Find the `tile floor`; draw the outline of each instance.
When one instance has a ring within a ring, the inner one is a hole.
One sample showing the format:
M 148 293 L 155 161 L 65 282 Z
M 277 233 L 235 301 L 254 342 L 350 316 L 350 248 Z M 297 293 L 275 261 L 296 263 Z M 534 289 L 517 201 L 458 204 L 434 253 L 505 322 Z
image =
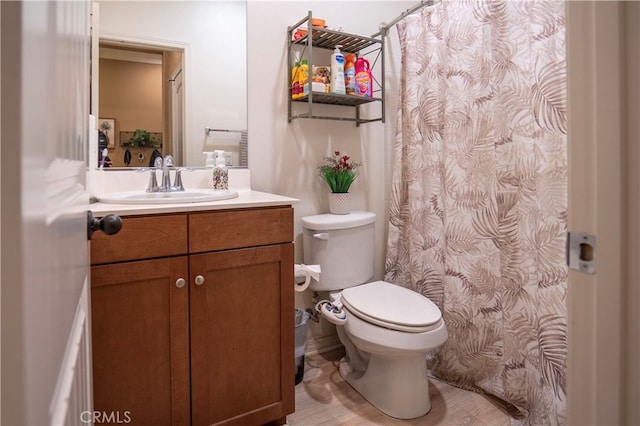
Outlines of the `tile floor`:
M 304 378 L 302 382 L 296 386 L 296 411 L 287 417 L 288 425 L 293 426 L 335 426 L 339 425 L 360 426 L 385 425 L 441 425 L 506 426 L 510 424 L 510 418 L 502 408 L 494 404 L 485 396 L 459 389 L 430 377 L 430 394 L 432 406 L 431 411 L 425 416 L 410 420 L 398 420 L 385 415 L 371 405 L 342 379 L 337 369 L 338 362 L 343 355 L 343 350 L 338 350 L 306 357 Z

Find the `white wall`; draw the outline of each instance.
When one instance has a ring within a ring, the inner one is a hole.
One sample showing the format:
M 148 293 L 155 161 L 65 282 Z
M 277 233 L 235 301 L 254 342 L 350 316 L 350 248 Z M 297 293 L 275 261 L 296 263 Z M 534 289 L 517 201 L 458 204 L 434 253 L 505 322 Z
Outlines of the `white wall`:
M 352 122 L 325 120 L 297 119 L 287 123 L 287 79 L 292 69 L 287 63 L 287 27 L 299 21 L 311 10 L 314 17 L 325 18 L 327 26 L 342 26 L 344 32 L 369 36 L 377 32 L 380 22 L 389 22 L 413 5 L 416 1 L 298 1 L 294 2 L 250 0 L 248 4 L 248 79 L 249 165 L 251 172 L 253 189 L 280 194 L 300 199 L 300 203 L 295 205 L 294 224 L 297 263 L 303 263 L 301 217 L 328 212 L 327 185 L 317 176 L 317 167 L 325 156 L 336 150 L 344 151 L 363 164 L 360 176 L 351 188 L 354 209 L 371 211 L 377 213 L 376 234 L 376 262 L 375 279 L 382 279 L 384 272 L 384 266 L 391 143 L 395 134 L 399 65 L 399 45 L 395 29 L 391 30 L 386 40 L 386 123 L 373 123 L 357 126 Z M 297 295 L 296 307 L 312 307 L 310 291 Z M 312 329 L 314 337 L 331 332 L 331 326 Z
M 185 46 L 185 141 L 187 148 L 185 152 L 185 164 L 192 166 L 204 166 L 205 157 L 202 153 L 202 146 L 205 139 L 205 127 L 223 128 L 237 130 L 246 130 L 246 58 L 245 54 L 246 38 L 246 5 L 244 1 L 122 1 L 100 0 L 99 34 L 117 35 L 130 38 L 142 38 L 160 43 L 168 42 Z
M 324 18 L 328 26 L 341 26 L 345 32 L 370 36 L 377 32 L 380 22 L 389 22 L 413 5 L 416 1 L 273 1 L 249 0 L 247 4 L 246 31 L 247 53 L 247 78 L 249 158 L 253 189 L 298 198 L 301 202 L 295 205 L 295 221 L 296 263 L 303 263 L 301 217 L 328 212 L 327 185 L 317 176 L 317 167 L 325 156 L 336 150 L 344 151 L 363 164 L 360 176 L 351 188 L 354 209 L 371 211 L 377 214 L 375 279 L 383 278 L 386 241 L 387 205 L 391 159 L 391 145 L 395 132 L 400 56 L 396 30 L 391 29 L 385 41 L 386 75 L 386 123 L 373 123 L 357 126 L 352 122 L 300 119 L 287 123 L 287 79 L 292 69 L 287 62 L 287 27 L 303 19 L 311 9 L 314 16 Z M 118 2 L 101 0 L 100 5 L 100 33 L 142 36 L 185 43 L 189 45 L 186 69 L 187 104 L 186 139 L 193 148 L 187 164 L 198 164 L 205 126 L 223 126 L 214 118 L 234 109 L 234 101 L 244 99 L 246 93 L 221 82 L 230 79 L 240 82 L 243 71 L 231 68 L 244 63 L 239 48 L 222 57 L 210 55 L 221 39 L 229 43 L 233 40 L 231 24 L 214 21 L 215 8 L 233 3 L 214 2 Z M 296 307 L 311 307 L 311 292 L 297 295 Z M 315 334 L 333 333 L 333 328 L 322 326 Z M 373 71 L 377 78 L 381 78 L 379 64 Z M 190 24 L 177 26 L 171 23 L 177 20 Z M 237 128 L 229 116 L 228 127 Z

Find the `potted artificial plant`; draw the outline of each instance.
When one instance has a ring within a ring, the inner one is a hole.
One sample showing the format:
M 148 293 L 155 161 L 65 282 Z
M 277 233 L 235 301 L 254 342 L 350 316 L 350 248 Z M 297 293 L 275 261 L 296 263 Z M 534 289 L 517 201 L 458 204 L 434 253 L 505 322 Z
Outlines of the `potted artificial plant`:
M 141 129 L 136 129 L 134 133 L 129 142 L 130 142 L 131 146 L 136 147 L 144 147 L 151 146 L 155 143 L 155 139 L 148 131 Z
M 351 203 L 349 189 L 358 176 L 358 168 L 361 163 L 353 162 L 348 155 L 342 154 L 338 151 L 335 151 L 333 156 L 324 157 L 324 163 L 318 167 L 320 177 L 326 182 L 331 190 L 331 194 L 329 194 L 329 209 L 331 214 L 348 214 L 351 209 Z

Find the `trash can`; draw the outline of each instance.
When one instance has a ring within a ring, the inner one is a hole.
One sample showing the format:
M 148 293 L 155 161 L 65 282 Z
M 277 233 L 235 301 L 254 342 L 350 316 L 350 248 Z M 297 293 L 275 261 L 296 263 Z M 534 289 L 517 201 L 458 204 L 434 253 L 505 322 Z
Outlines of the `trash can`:
M 295 379 L 295 385 L 299 384 L 302 381 L 304 372 L 304 360 L 307 344 L 307 337 L 309 324 L 310 314 L 302 309 L 295 309 L 295 372 L 296 370 Z

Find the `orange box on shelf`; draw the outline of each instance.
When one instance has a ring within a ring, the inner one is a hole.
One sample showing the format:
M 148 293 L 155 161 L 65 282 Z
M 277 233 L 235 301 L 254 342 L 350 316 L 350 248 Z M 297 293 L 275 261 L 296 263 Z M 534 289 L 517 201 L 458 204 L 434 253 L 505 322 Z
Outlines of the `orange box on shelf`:
M 325 26 L 325 20 L 320 18 L 312 18 L 311 23 L 313 25 L 311 26 L 324 28 Z

